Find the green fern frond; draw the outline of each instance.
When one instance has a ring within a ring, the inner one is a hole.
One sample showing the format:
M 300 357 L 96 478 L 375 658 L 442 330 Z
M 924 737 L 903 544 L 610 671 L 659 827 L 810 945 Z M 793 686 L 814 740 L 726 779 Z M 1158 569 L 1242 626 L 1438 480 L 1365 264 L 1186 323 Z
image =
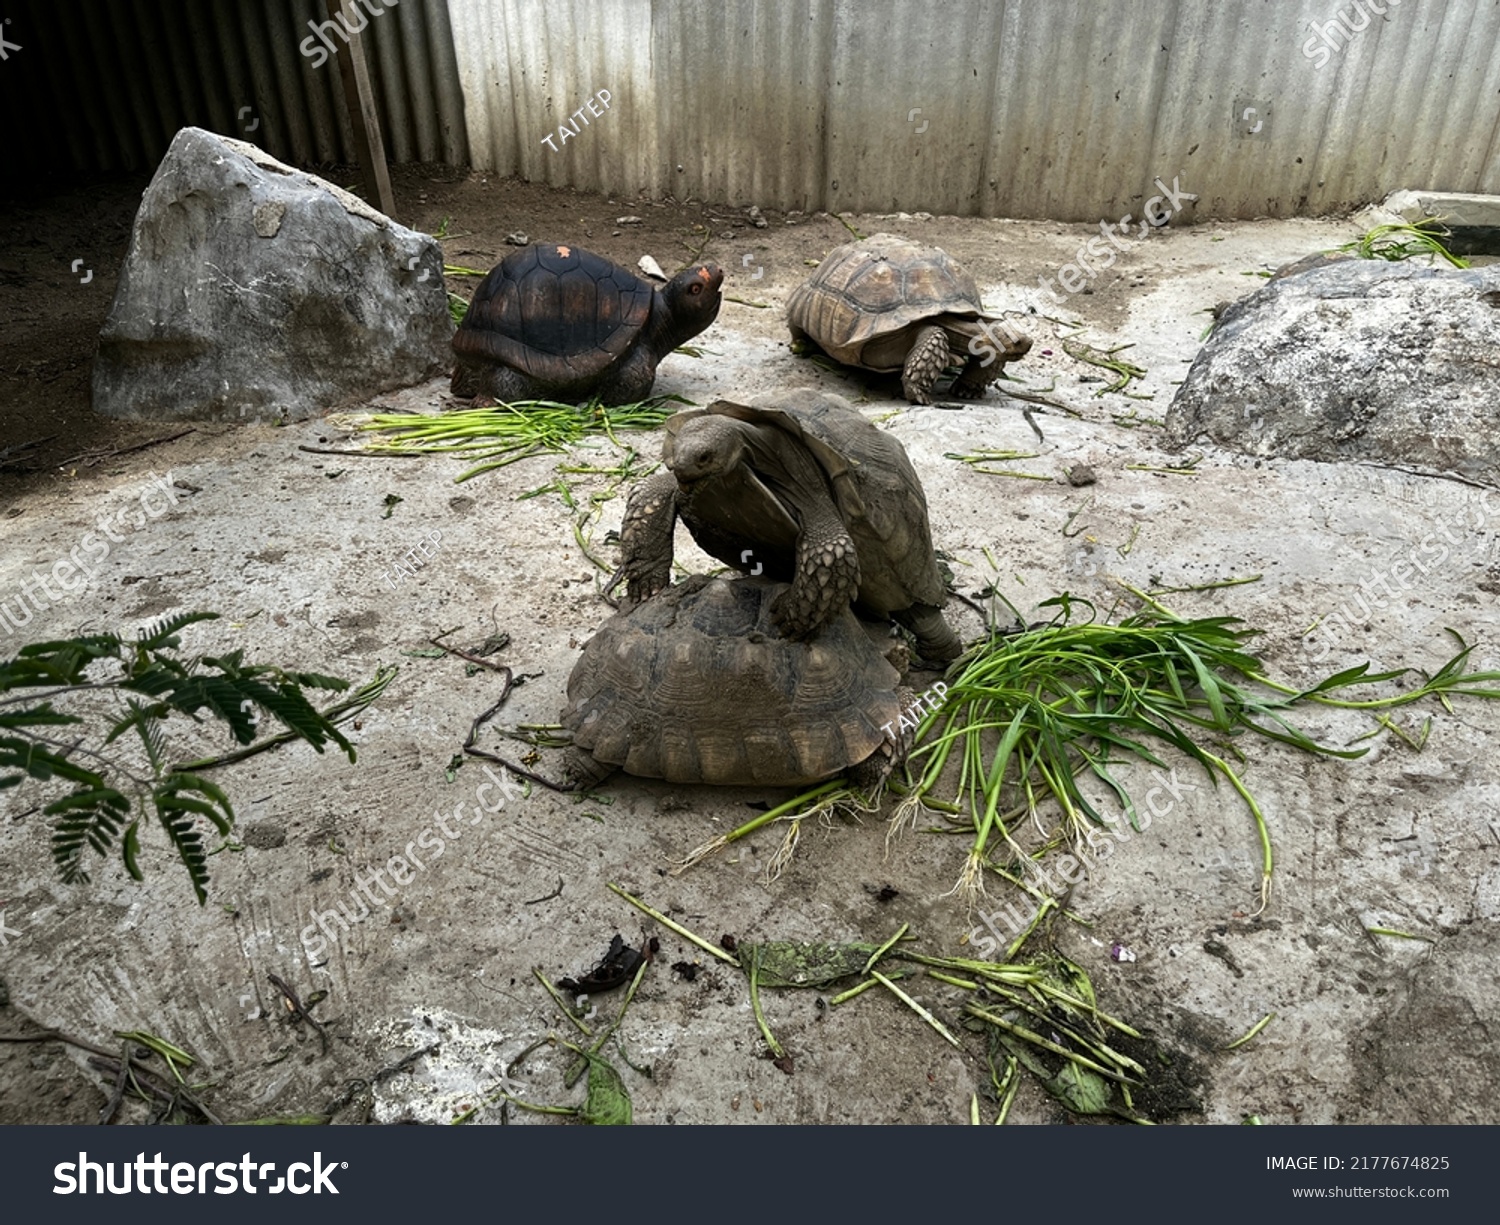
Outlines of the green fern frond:
M 166 776 L 157 792 L 157 796 L 169 796 L 175 805 L 203 816 L 212 822 L 221 834 L 228 835 L 236 818 L 227 794 L 214 783 L 195 774 L 177 772 Z M 206 797 L 207 802 L 189 798 L 186 793 L 192 791 Z
M 53 858 L 64 883 L 88 883 L 89 877 L 83 866 L 83 847 L 88 844 L 102 857 L 107 854 L 124 825 L 130 809 L 129 799 L 113 788 L 102 786 L 74 793 L 49 805 L 43 810 L 45 815 L 59 817 L 53 826 L 52 839 Z
M 150 651 L 156 651 L 166 648 L 176 649 L 181 644 L 176 636 L 186 626 L 205 621 L 219 619 L 220 614 L 208 612 L 191 612 L 176 614 L 152 623 L 140 631 L 136 645 L 140 648 Z
M 100 780 L 97 774 L 68 760 L 64 755 L 34 741 L 0 736 L 0 770 L 8 769 L 20 770 L 20 774 L 6 778 L 3 785 L 9 786 L 22 777 L 28 776 L 36 781 L 45 782 L 57 777 L 81 784 L 94 784 Z
M 169 762 L 166 722 L 175 713 L 201 724 L 206 714 L 227 725 L 241 746 L 258 740 L 259 711 L 271 714 L 288 730 L 260 740 L 263 745 L 303 739 L 321 753 L 331 740 L 355 761 L 355 750 L 335 724 L 373 702 L 395 671 L 384 672 L 351 699 L 320 712 L 309 703 L 303 690 L 346 690 L 348 682 L 314 672 L 287 671 L 274 664 L 247 664 L 240 648 L 210 658 L 179 656 L 181 630 L 196 623 L 217 619 L 219 614 L 195 611 L 161 619 L 142 629 L 132 643 L 110 633 L 27 645 L 0 665 L 0 792 L 25 783 L 74 783 L 72 792 L 49 803 L 43 810 L 51 820 L 52 854 L 61 879 L 68 883 L 88 882 L 85 847 L 106 856 L 117 844 L 128 873 L 139 880 L 141 821 L 152 808 L 187 870 L 200 904 L 205 901 L 208 872 L 205 842 L 209 827 L 228 837 L 236 817 L 228 796 L 218 785 Z M 86 751 L 92 770 L 69 760 L 83 745 L 54 743 L 42 730 L 85 722 L 44 699 L 80 690 L 121 692 L 125 706 L 104 732 L 103 748 L 134 731 L 151 765 L 150 779 L 136 779 L 140 814 L 132 821 L 132 800 L 106 777 L 129 771 L 93 748 Z M 88 669 L 105 660 L 116 666 L 113 672 Z
M 174 801 L 159 794 L 153 797 L 159 821 L 185 867 L 200 905 L 206 902 L 209 877 L 206 854 L 201 834 L 189 814 Z
M 332 740 L 348 755 L 351 762 L 355 760 L 354 749 L 341 732 L 312 706 L 295 686 L 287 684 L 279 688 L 273 688 L 256 679 L 242 680 L 243 691 L 263 709 L 272 714 L 290 730 L 296 733 L 321 754 L 327 741 Z
M 14 713 L 0 713 L 0 728 L 21 728 L 31 726 L 60 726 L 81 723 L 82 719 L 77 716 L 57 711 L 48 702 L 41 705 Z
M 314 673 L 297 671 L 283 673 L 284 678 L 301 687 L 340 692 L 349 689 L 349 682 L 340 678 Z

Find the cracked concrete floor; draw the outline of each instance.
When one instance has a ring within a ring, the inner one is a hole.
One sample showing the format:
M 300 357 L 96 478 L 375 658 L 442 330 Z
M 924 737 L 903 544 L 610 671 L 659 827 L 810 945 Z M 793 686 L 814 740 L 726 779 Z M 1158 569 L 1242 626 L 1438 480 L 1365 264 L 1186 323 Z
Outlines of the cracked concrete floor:
M 0 845 L 8 1016 L 95 1038 L 142 1027 L 191 1049 L 219 1083 L 213 1101 L 230 1118 L 319 1108 L 351 1080 L 438 1044 L 339 1117 L 447 1121 L 525 1045 L 564 1024 L 531 972 L 579 975 L 617 932 L 663 942 L 621 1031 L 630 1059 L 654 1075 L 625 1071 L 639 1122 L 962 1122 L 985 1079 L 976 1036 L 956 1052 L 895 1000 L 872 992 L 831 1010 L 812 991 L 767 993 L 767 1016 L 796 1063 L 790 1076 L 765 1059 L 741 975 L 647 922 L 605 886 L 614 881 L 704 936 L 882 940 L 905 920 L 928 950 L 959 954 L 977 918 L 952 894 L 964 840 L 913 832 L 886 845 L 884 815 L 807 826 L 789 870 L 769 885 L 759 875 L 782 836 L 773 828 L 677 877 L 670 861 L 781 793 L 616 780 L 593 805 L 539 791 L 478 823 L 310 967 L 299 933 L 485 781 L 471 765 L 444 776 L 474 716 L 496 698 L 496 678 L 452 660 L 404 656 L 444 629 L 472 642 L 499 627 L 512 637 L 496 660 L 533 676 L 512 695 L 501 722 L 554 721 L 577 649 L 608 614 L 558 496 L 516 497 L 552 481 L 561 457 L 535 458 L 456 486 L 457 463 L 311 455 L 298 445 L 340 446 L 348 435 L 327 422 L 211 427 L 90 474 L 16 492 L 0 525 L 0 592 L 66 553 L 106 506 L 123 506 L 151 473 L 171 473 L 178 502 L 118 544 L 87 589 L 41 615 L 27 633 L 65 634 L 203 607 L 224 613 L 186 641 L 364 681 L 384 662 L 402 670 L 354 731 L 358 764 L 293 746 L 219 772 L 239 809 L 241 850 L 216 855 L 209 905 L 201 908 L 157 841 L 147 838 L 142 885 L 104 861 L 87 888 L 56 883 L 35 801 L 6 792 Z M 1446 626 L 1477 643 L 1476 664 L 1498 667 L 1494 501 L 1461 484 L 1370 467 L 1261 460 L 1208 450 L 1191 476 L 1139 470 L 1182 462 L 1158 448 L 1159 421 L 1217 301 L 1254 290 L 1253 275 L 1357 233 L 1352 222 L 1207 223 L 1151 237 L 1060 307 L 1039 290 L 1092 228 L 1039 222 L 852 217 L 862 232 L 891 229 L 946 246 L 1037 339 L 1016 375 L 1077 411 L 1036 413 L 1045 441 L 999 396 L 957 410 L 906 406 L 891 381 L 830 373 L 787 353 L 780 311 L 811 259 L 848 237 L 838 220 L 767 213 L 773 225 L 711 239 L 705 253 L 733 270 L 727 301 L 699 359 L 669 358 L 657 387 L 699 401 L 811 385 L 848 394 L 907 446 L 928 490 L 935 536 L 968 592 L 994 581 L 1025 612 L 1063 590 L 1115 608 L 1122 582 L 1176 587 L 1257 574 L 1258 583 L 1170 597 L 1178 612 L 1235 614 L 1256 627 L 1271 671 L 1295 684 L 1359 662 L 1433 669 L 1453 652 Z M 1204 1108 L 1179 1122 L 1497 1122 L 1500 1065 L 1487 1029 L 1499 1011 L 1500 767 L 1484 748 L 1500 727 L 1500 711 L 1476 699 L 1395 714 L 1406 730 L 1434 721 L 1420 754 L 1386 732 L 1360 761 L 1309 760 L 1278 744 L 1250 744 L 1243 774 L 1265 809 L 1278 858 L 1272 904 L 1256 918 L 1259 846 L 1237 796 L 1178 766 L 1178 791 L 1076 889 L 1054 939 L 1091 974 L 1103 1005 L 1180 1053 Z M 87 1117 L 73 1056 L 29 1046 L 5 1052 L 2 1121 Z M 1097 372 L 1065 356 L 1052 315 L 1085 323 L 1093 345 L 1131 344 L 1145 400 L 1098 394 Z M 1331 639 L 1304 635 L 1435 534 L 1449 543 L 1441 561 Z M 332 1051 L 283 1023 L 268 971 L 306 992 L 327 989 Z M 1041 453 L 1010 465 L 1048 480 L 984 477 L 944 456 L 980 447 Z M 544 1052 L 517 1075 L 534 1100 L 563 1101 L 560 1060 Z M 593 244 L 620 259 L 652 250 L 669 270 L 676 259 L 665 229 Z M 1305 726 L 1338 743 L 1371 729 L 1368 716 L 1317 708 Z M 394 586 L 381 575 L 433 530 L 442 542 L 416 575 Z M 1016 1121 L 1061 1121 L 1060 1109 L 1029 1083 L 1012 1111 Z M 384 397 L 383 404 L 434 411 L 449 401 L 439 382 Z M 951 1021 L 960 992 L 926 979 L 920 998 Z M 590 528 L 599 555 L 624 506 L 618 495 Z M 1079 461 L 1095 468 L 1097 485 L 1072 489 L 1060 472 Z M 613 464 L 615 448 L 593 440 L 571 459 Z M 498 255 L 507 217 L 468 243 Z M 1221 1048 L 1273 1011 L 1261 1036 L 1233 1053 Z M 466 217 L 459 183 L 440 208 Z M 604 489 L 603 479 L 575 475 L 577 494 Z M 994 881 L 980 909 L 1011 902 Z M 955 620 L 972 637 L 979 618 L 960 607 Z M 629 439 L 654 460 L 659 435 Z M 703 963 L 691 983 L 671 964 Z M 679 531 L 679 557 L 702 564 Z

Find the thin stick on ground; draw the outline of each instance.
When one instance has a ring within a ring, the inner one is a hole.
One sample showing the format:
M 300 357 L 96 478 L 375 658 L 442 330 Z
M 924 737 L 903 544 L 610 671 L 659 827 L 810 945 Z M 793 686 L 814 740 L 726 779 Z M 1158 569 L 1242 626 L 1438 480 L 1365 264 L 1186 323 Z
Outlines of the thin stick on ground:
M 946 1041 L 957 1049 L 962 1050 L 962 1045 L 954 1035 L 929 1011 L 899 987 L 889 978 L 878 971 L 871 971 L 872 978 L 885 986 L 913 1011 L 933 1028 Z
M 718 946 L 714 945 L 627 892 L 610 881 L 606 886 L 641 911 L 711 955 L 737 968 L 743 968 L 738 960 Z

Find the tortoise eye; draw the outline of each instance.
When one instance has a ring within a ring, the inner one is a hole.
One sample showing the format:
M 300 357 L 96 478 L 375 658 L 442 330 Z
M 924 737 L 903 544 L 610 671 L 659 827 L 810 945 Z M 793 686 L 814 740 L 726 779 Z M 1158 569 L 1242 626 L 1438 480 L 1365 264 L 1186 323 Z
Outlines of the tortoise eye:
M 702 286 L 698 283 L 693 283 L 690 288 L 690 293 L 696 295 L 701 293 Z

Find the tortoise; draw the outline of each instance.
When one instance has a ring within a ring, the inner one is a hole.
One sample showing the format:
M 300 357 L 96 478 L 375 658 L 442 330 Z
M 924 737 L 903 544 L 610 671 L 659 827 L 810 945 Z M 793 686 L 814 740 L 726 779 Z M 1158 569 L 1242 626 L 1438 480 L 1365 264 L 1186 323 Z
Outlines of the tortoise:
M 600 256 L 574 246 L 537 243 L 512 253 L 484 277 L 451 343 L 458 360 L 450 383 L 453 394 L 465 397 L 487 395 L 504 402 L 545 397 L 579 403 L 595 397 L 608 406 L 634 402 L 650 394 L 660 359 L 712 324 L 721 304 L 722 271 L 710 262 L 686 268 L 661 287 Z
M 794 349 L 811 342 L 838 362 L 879 372 L 901 371 L 904 397 L 915 404 L 929 405 L 937 379 L 951 364 L 964 366 L 951 388 L 952 396 L 977 399 L 1003 372 L 1005 364 L 1025 356 L 1032 341 L 984 310 L 974 278 L 941 248 L 921 246 L 895 235 L 878 234 L 834 248 L 808 280 L 793 292 L 787 313 Z
M 902 709 L 915 701 L 896 668 L 846 606 L 810 644 L 791 641 L 776 633 L 769 611 L 784 585 L 766 579 L 693 576 L 610 618 L 588 642 L 570 676 L 561 724 L 572 736 L 568 770 L 576 785 L 594 785 L 619 768 L 633 775 L 676 783 L 809 785 L 845 772 L 864 790 L 877 786 L 905 751 Z
M 675 520 L 680 516 L 702 549 L 735 569 L 791 582 L 771 610 L 777 626 L 790 638 L 808 638 L 855 600 L 857 610 L 868 617 L 893 618 L 912 632 L 924 659 L 942 662 L 955 658 L 963 648 L 941 613 L 948 594 L 934 555 L 924 490 L 903 447 L 837 395 L 807 391 L 767 398 L 752 406 L 724 400 L 678 413 L 667 421 L 663 454 L 668 471 L 642 481 L 629 500 L 622 525 L 623 575 L 631 600 L 645 600 L 670 582 Z

